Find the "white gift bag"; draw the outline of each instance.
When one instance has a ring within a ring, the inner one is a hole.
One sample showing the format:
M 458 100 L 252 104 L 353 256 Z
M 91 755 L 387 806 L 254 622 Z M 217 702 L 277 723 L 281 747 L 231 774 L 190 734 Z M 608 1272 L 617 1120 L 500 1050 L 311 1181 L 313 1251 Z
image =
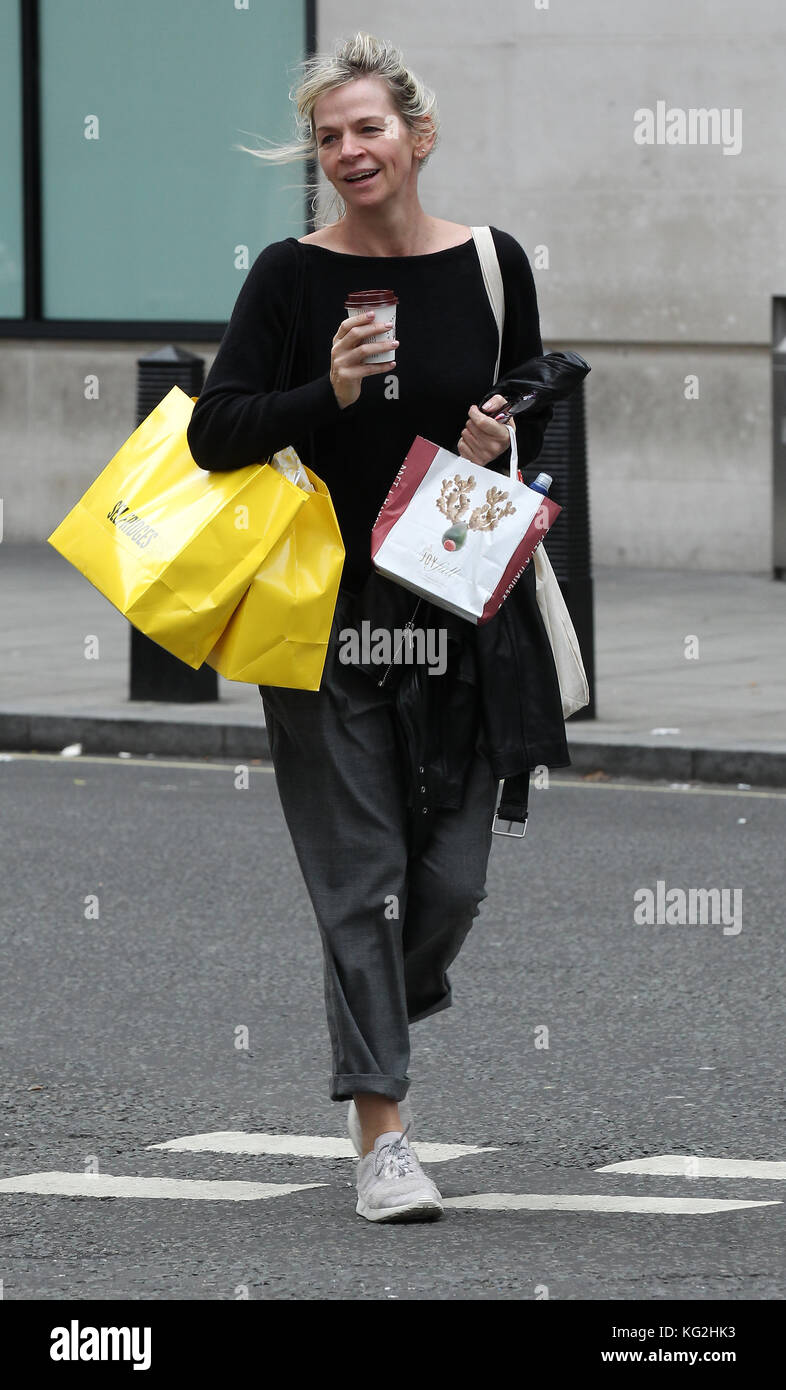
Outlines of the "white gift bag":
M 414 441 L 382 507 L 372 532 L 371 557 L 377 571 L 416 593 L 477 625 L 493 617 L 517 580 L 541 540 L 562 510 L 556 502 L 519 481 L 515 426 L 508 426 L 511 437 L 510 478 L 471 462 L 419 436 Z

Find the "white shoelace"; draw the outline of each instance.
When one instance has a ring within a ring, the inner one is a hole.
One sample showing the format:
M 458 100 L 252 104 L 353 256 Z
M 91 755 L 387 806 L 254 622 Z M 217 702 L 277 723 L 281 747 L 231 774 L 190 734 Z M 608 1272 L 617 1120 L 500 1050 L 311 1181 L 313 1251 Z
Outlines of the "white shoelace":
M 403 1148 L 402 1146 L 412 1122 L 410 1121 L 403 1133 L 396 1139 L 381 1146 L 375 1157 L 374 1166 L 374 1175 L 386 1178 L 404 1177 L 409 1172 L 414 1172 L 414 1168 L 408 1142 Z

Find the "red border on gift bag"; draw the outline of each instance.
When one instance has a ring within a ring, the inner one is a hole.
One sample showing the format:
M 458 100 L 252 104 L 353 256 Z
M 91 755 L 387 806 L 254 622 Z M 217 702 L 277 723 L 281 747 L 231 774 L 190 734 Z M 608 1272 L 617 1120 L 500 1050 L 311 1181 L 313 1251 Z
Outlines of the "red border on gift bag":
M 372 530 L 371 543 L 371 556 L 372 560 L 395 523 L 399 520 L 427 473 L 441 447 L 418 435 L 413 442 L 381 508 Z
M 382 506 L 372 529 L 371 544 L 372 561 L 391 529 L 402 516 L 442 447 L 418 435 L 407 454 Z M 561 512 L 562 507 L 545 495 L 524 536 L 516 548 L 497 585 L 476 621 L 478 626 L 488 621 L 494 616 L 522 573 L 536 548 Z
M 522 573 L 538 545 L 559 515 L 563 508 L 545 495 L 541 504 L 522 539 L 512 556 L 498 584 L 484 606 L 482 613 L 476 621 L 480 626 L 494 616 Z

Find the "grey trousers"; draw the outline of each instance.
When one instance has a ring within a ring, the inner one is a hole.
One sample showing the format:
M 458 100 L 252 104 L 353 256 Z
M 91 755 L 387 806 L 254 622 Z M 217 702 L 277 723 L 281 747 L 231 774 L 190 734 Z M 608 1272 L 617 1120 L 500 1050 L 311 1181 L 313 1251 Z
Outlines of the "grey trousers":
M 432 833 L 423 851 L 414 858 L 408 851 L 406 795 L 395 734 L 393 697 L 361 672 L 337 659 L 337 634 L 342 624 L 343 596 L 339 595 L 321 689 L 314 692 L 260 686 L 279 796 L 304 880 L 315 912 L 323 948 L 325 1001 L 332 1054 L 331 1100 L 349 1100 L 355 1092 L 374 1092 L 401 1101 L 409 1089 L 410 1042 L 408 1025 L 452 1005 L 452 993 L 446 967 L 455 959 L 485 896 L 485 882 L 498 784 L 478 740 L 461 809 L 432 809 Z

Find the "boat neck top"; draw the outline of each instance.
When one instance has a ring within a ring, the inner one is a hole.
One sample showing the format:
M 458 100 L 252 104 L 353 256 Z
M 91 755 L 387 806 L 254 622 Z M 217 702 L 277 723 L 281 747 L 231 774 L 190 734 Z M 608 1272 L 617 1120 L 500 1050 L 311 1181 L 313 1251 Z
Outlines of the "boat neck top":
M 472 404 L 480 405 L 492 392 L 499 339 L 474 240 L 411 257 L 360 256 L 310 244 L 318 254 L 304 256 L 304 296 L 301 312 L 292 325 L 297 257 L 309 244 L 292 237 L 268 245 L 256 258 L 239 293 L 230 320 L 191 417 L 187 443 L 196 462 L 207 470 L 226 470 L 261 462 L 289 444 L 329 488 L 346 549 L 342 588 L 358 593 L 371 571 L 370 542 L 372 526 L 415 438 L 419 435 L 455 453 Z M 381 280 L 397 294 L 396 338 L 401 342 L 390 370 L 362 378 L 359 398 L 345 409 L 339 405 L 330 380 L 332 342 L 345 316 L 348 292 L 379 288 Z M 505 320 L 499 378 L 542 351 L 535 283 L 525 251 L 510 234 L 491 227 L 505 290 Z M 521 417 L 515 426 L 521 467 L 536 457 L 543 441 L 544 419 Z M 292 377 L 285 383 L 281 372 L 291 328 L 294 332 Z M 488 465 L 497 472 L 508 472 L 510 449 Z
M 424 260 L 442 256 L 474 245 L 474 238 L 471 234 L 468 240 L 434 252 L 420 253 L 409 256 L 366 255 L 358 253 L 343 252 L 315 243 L 305 243 L 296 238 L 288 238 L 288 240 L 295 241 L 300 245 L 336 256 L 341 256 L 347 259 L 379 262 L 383 260 L 390 263 L 402 263 L 410 261 Z

